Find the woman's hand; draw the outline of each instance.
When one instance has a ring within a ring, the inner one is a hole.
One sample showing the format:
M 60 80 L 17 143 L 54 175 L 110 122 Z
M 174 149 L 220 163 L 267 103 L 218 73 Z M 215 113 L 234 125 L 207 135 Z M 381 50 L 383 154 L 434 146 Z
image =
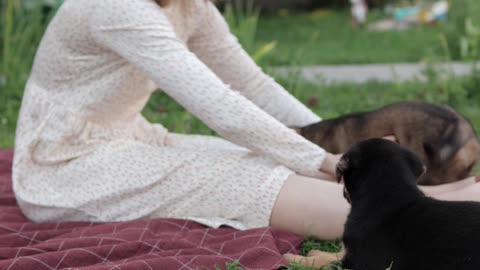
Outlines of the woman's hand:
M 335 154 L 327 153 L 325 159 L 320 168 L 320 172 L 326 175 L 323 177 L 329 180 L 335 181 L 336 177 L 336 167 L 342 156 L 342 154 Z
M 324 161 L 320 168 L 321 178 L 323 179 L 335 181 L 336 179 L 336 167 L 341 158 L 343 154 L 335 154 L 327 153 Z M 395 136 L 393 135 L 389 135 L 391 136 L 386 136 L 381 139 L 389 140 L 394 142 L 398 142 Z

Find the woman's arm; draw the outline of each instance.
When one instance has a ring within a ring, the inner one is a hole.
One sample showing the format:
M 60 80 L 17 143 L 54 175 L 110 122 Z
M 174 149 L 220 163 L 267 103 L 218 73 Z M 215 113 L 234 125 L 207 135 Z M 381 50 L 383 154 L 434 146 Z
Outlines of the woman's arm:
M 177 39 L 169 22 L 162 9 L 150 0 L 103 0 L 98 2 L 99 8 L 91 19 L 93 36 L 101 46 L 114 52 L 149 76 L 164 91 L 220 135 L 225 138 L 239 145 L 268 156 L 301 174 L 314 177 L 320 177 L 320 167 L 325 158 L 325 151 L 297 134 L 262 110 L 243 96 L 234 91 L 221 80 Z
M 204 20 L 195 31 L 194 35 L 188 43 L 189 48 L 205 63 L 227 84 L 231 85 L 233 89 L 237 90 L 243 95 L 288 127 L 300 127 L 320 121 L 321 119 L 270 77 L 263 72 L 243 49 L 234 35 L 232 35 L 225 20 L 218 10 L 212 3 L 208 3 L 209 7 Z

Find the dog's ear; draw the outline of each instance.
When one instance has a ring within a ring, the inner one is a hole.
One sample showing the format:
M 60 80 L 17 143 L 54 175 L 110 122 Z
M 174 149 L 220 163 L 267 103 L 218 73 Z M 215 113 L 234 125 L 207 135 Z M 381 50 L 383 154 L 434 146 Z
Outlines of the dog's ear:
M 433 143 L 423 143 L 423 148 L 428 160 L 440 162 L 445 162 L 451 159 L 460 148 L 461 146 L 460 140 L 457 135 L 458 127 L 458 123 L 450 123 L 444 130 L 440 138 L 437 142 Z

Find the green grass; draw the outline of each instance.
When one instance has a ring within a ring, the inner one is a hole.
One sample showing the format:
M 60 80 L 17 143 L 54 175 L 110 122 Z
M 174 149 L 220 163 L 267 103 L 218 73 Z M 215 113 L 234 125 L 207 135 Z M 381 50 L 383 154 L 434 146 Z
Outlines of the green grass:
M 14 135 L 15 129 L 14 131 L 15 125 L 11 125 L 13 126 L 6 127 L 2 127 L 2 128 L 0 131 L 0 149 L 5 148 L 12 148 L 14 143 Z
M 313 238 L 307 238 L 304 243 L 302 243 L 300 254 L 305 256 L 309 251 L 314 250 L 320 250 L 333 253 L 340 252 L 341 250 L 341 242 L 340 240 L 332 241 L 320 241 Z
M 0 1 L 0 110 L 0 148 L 9 147 L 13 146 L 14 134 L 18 112 L 22 98 L 25 84 L 29 75 L 35 53 L 48 21 L 48 17 L 42 10 L 38 9 L 27 11 L 22 8 L 16 0 Z
M 414 27 L 405 31 L 373 32 L 362 30 L 353 30 L 350 23 L 350 18 L 347 12 L 332 11 L 329 13 L 317 15 L 316 13 L 285 16 L 264 17 L 260 19 L 257 34 L 257 43 L 262 44 L 272 41 L 277 41 L 277 48 L 270 54 L 265 57 L 262 62 L 268 65 L 288 65 L 293 63 L 300 65 L 333 64 L 347 64 L 354 63 L 358 64 L 375 63 L 408 62 L 416 62 L 436 54 L 439 47 L 439 35 L 442 29 L 432 26 Z M 372 15 L 372 20 L 381 16 Z

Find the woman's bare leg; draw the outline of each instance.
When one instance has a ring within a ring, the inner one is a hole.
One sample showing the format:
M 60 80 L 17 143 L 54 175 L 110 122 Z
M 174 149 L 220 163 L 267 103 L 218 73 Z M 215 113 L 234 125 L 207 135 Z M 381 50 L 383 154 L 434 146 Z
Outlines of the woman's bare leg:
M 285 183 L 278 196 L 273 208 L 270 223 L 272 227 L 288 231 L 307 236 L 314 236 L 320 239 L 338 239 L 343 234 L 343 227 L 346 221 L 350 206 L 343 197 L 343 186 L 333 182 L 292 174 Z M 436 186 L 420 187 L 427 195 L 435 198 L 447 200 L 473 200 L 480 201 L 480 184 L 476 184 L 476 177 L 471 177 L 458 182 Z
M 343 186 L 333 182 L 316 179 L 293 174 L 286 181 L 278 196 L 273 208 L 270 223 L 272 227 L 307 236 L 313 236 L 320 239 L 331 240 L 340 238 L 343 233 L 343 229 L 350 207 L 346 200 L 343 197 Z

